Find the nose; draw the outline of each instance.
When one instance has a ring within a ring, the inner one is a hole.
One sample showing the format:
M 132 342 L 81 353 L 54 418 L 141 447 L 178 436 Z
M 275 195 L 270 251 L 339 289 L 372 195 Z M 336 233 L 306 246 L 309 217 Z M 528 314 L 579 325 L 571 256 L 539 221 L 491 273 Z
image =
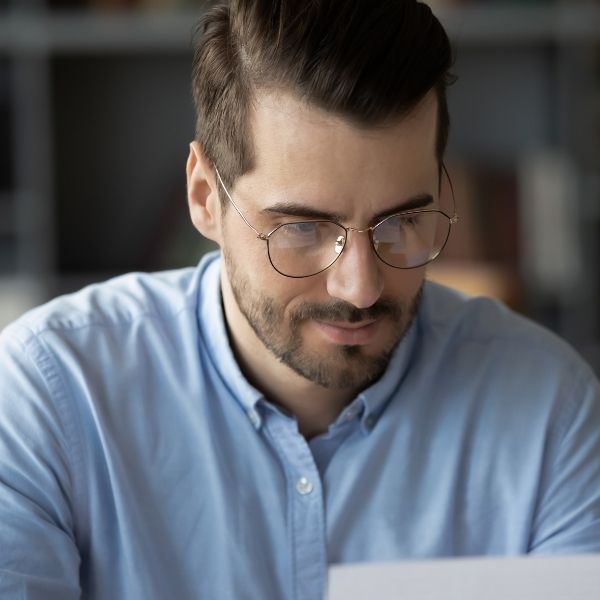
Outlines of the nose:
M 360 309 L 367 308 L 373 305 L 379 298 L 383 290 L 383 278 L 381 272 L 381 263 L 375 254 L 370 241 L 368 231 L 360 231 L 352 230 L 349 234 L 342 252 L 338 259 L 327 271 L 327 291 L 330 296 L 350 303 Z

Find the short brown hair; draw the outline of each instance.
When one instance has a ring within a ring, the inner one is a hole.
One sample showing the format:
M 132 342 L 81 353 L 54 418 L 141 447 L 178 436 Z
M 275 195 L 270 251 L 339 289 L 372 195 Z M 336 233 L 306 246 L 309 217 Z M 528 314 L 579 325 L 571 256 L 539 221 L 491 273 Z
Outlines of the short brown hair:
M 380 126 L 406 115 L 431 89 L 435 89 L 438 105 L 437 157 L 440 167 L 448 139 L 449 121 L 445 89 L 451 81 L 451 47 L 445 31 L 428 6 L 415 0 L 232 0 L 216 4 L 205 13 L 196 29 L 192 82 L 193 94 L 196 111 L 196 138 L 208 159 L 218 167 L 226 185 L 232 186 L 236 178 L 253 168 L 253 149 L 249 120 L 250 110 L 257 91 L 263 89 L 280 89 L 290 91 L 310 104 L 345 118 L 361 126 Z

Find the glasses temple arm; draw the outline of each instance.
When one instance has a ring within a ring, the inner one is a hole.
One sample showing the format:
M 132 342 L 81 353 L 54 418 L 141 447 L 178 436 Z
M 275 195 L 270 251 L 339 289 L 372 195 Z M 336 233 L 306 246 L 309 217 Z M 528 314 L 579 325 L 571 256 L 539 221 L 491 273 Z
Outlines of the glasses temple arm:
M 454 189 L 449 173 L 444 162 L 442 160 L 441 166 L 448 180 L 450 186 L 452 198 L 452 216 L 450 219 L 451 223 L 454 224 L 458 222 L 459 218 L 456 209 L 456 203 Z
M 233 199 L 224 184 L 224 183 L 216 166 L 215 167 L 215 172 L 217 176 L 218 180 L 226 195 L 236 211 L 242 219 L 256 234 L 259 239 L 266 240 L 266 235 L 258 231 L 255 227 L 250 224 Z

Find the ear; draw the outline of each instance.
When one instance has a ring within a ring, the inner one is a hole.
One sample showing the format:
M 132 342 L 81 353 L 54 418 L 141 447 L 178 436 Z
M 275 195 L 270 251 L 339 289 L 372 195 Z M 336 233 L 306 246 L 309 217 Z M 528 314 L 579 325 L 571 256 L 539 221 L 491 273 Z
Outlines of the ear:
M 213 167 L 204 154 L 198 142 L 194 141 L 190 145 L 190 151 L 186 167 L 188 204 L 192 222 L 196 229 L 204 236 L 214 241 L 220 245 L 221 241 L 221 229 L 220 220 L 221 212 L 216 179 Z

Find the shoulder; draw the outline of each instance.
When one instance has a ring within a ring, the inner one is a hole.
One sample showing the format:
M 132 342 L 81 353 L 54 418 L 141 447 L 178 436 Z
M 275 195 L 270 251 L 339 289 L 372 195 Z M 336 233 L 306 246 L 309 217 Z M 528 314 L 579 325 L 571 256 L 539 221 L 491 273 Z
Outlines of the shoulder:
M 90 326 L 110 326 L 127 324 L 145 317 L 154 316 L 166 317 L 184 308 L 186 304 L 185 289 L 193 273 L 190 268 L 179 271 L 156 273 L 129 273 L 101 283 L 90 285 L 74 293 L 61 296 L 28 312 L 5 329 L 5 334 L 18 335 L 19 331 L 27 330 L 36 336 L 49 331 L 68 331 Z
M 425 285 L 423 298 L 421 326 L 427 334 L 438 337 L 445 337 L 456 342 L 460 341 L 483 344 L 516 345 L 532 350 L 537 350 L 549 356 L 554 354 L 562 358 L 566 358 L 580 360 L 569 344 L 548 329 L 513 311 L 502 303 L 492 298 L 467 296 L 456 290 L 428 281 Z
M 428 281 L 425 285 L 419 323 L 425 341 L 431 352 L 435 348 L 439 358 L 447 364 L 457 364 L 473 376 L 484 373 L 487 379 L 500 381 L 508 388 L 513 383 L 526 381 L 532 386 L 536 381 L 542 389 L 547 385 L 576 385 L 577 380 L 597 386 L 597 380 L 590 368 L 574 349 L 565 341 L 549 330 L 510 309 L 494 299 L 483 297 L 469 297 L 449 288 Z
M 553 439 L 555 447 L 582 421 L 597 432 L 581 435 L 597 441 L 600 422 L 600 383 L 591 368 L 568 343 L 547 329 L 514 312 L 499 302 L 489 298 L 467 297 L 453 290 L 428 282 L 425 288 L 418 323 L 421 333 L 420 354 L 421 373 L 433 373 L 448 409 L 459 413 L 463 407 L 466 420 L 476 417 L 486 425 L 484 436 L 499 436 L 503 441 L 509 433 L 516 449 L 536 439 L 540 448 Z
M 20 318 L 6 327 L 0 334 L 0 346 L 28 348 L 41 345 L 47 348 L 70 348 L 73 352 L 86 353 L 102 342 L 114 344 L 116 353 L 126 350 L 121 346 L 134 337 L 138 340 L 150 330 L 173 331 L 174 336 L 180 335 L 178 329 L 194 331 L 189 325 L 195 318 L 200 295 L 207 290 L 206 273 L 214 269 L 216 256 L 209 256 L 204 258 L 196 268 L 187 268 L 156 273 L 129 273 L 104 282 L 88 286 L 77 292 L 59 297 L 26 313 Z M 217 277 L 211 277 L 212 281 L 218 286 Z
M 116 406 L 135 397 L 142 401 L 171 383 L 183 381 L 195 364 L 194 358 L 198 351 L 198 302 L 218 284 L 218 261 L 208 256 L 197 267 L 151 274 L 131 273 L 56 299 L 29 312 L 0 332 L 0 405 L 26 408 L 28 402 L 45 404 L 49 397 L 57 407 L 111 402 Z
M 204 273 L 209 267 L 214 257 L 209 257 L 201 262 L 197 268 L 189 268 L 153 273 L 129 273 L 101 283 L 90 285 L 77 292 L 61 296 L 26 313 L 2 331 L 2 338 L 12 338 L 23 342 L 32 337 L 46 337 L 50 335 L 67 336 L 72 333 L 88 329 L 128 329 L 144 322 L 158 323 L 171 321 L 182 313 L 195 311 L 198 303 L 198 295 L 201 288 L 200 282 Z

